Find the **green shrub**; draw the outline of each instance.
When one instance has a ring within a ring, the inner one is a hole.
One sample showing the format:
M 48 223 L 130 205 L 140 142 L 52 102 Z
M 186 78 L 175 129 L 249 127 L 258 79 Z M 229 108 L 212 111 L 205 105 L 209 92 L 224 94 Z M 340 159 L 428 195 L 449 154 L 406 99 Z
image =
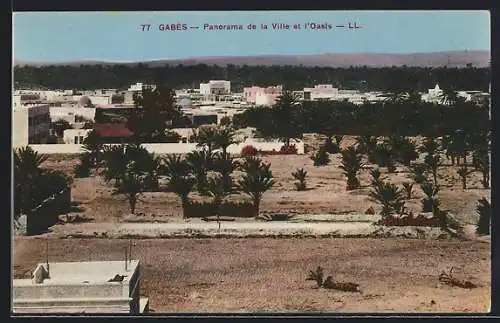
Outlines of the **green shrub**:
M 307 173 L 307 171 L 305 171 L 301 168 L 302 169 L 297 169 L 295 173 L 294 171 L 292 174 L 292 176 L 298 181 L 294 183 L 296 187 L 297 191 L 302 191 L 306 189 L 307 187 L 306 179 Z
M 324 146 L 321 146 L 319 150 L 317 151 L 315 155 L 311 156 L 312 161 L 313 159 L 314 165 L 315 166 L 323 166 L 327 165 L 330 161 L 329 155 L 328 154 Z
M 324 147 L 326 152 L 331 154 L 335 154 L 339 152 L 339 146 L 335 143 L 332 141 L 331 137 L 325 139 Z

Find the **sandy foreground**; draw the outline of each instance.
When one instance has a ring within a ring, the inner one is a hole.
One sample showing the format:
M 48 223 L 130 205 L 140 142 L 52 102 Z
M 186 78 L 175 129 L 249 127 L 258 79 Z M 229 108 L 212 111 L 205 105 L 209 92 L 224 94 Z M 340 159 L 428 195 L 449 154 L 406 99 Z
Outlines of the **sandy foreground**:
M 155 239 L 133 240 L 132 257 L 141 260 L 141 293 L 150 298 L 151 308 L 156 312 L 410 312 L 489 312 L 491 295 L 490 244 L 479 241 L 389 238 L 385 239 L 359 238 L 256 238 L 219 239 Z M 123 256 L 123 251 L 130 242 L 126 239 L 49 239 L 50 260 L 58 261 L 120 260 Z M 35 237 L 15 237 L 13 259 L 15 277 L 26 277 L 35 264 L 45 260 L 45 244 L 43 239 Z M 325 267 L 325 275 L 332 275 L 335 280 L 354 282 L 360 284 L 361 294 L 315 288 L 315 282 L 305 280 L 309 271 L 319 266 Z M 456 278 L 469 280 L 481 286 L 474 289 L 464 289 L 439 283 L 438 276 L 442 270 L 449 270 L 453 265 Z

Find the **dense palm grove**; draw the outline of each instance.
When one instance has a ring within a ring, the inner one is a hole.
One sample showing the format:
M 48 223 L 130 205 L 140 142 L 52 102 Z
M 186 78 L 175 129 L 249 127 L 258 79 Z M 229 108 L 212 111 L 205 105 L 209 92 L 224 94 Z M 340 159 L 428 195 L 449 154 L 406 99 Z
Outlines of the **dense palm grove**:
M 439 83 L 441 87 L 468 90 L 488 91 L 490 80 L 490 68 L 450 68 L 396 67 L 378 68 L 358 67 L 345 68 L 286 66 L 238 66 L 232 65 L 222 66 L 201 64 L 188 66 L 179 65 L 175 66 L 149 67 L 143 64 L 135 65 L 110 65 L 52 66 L 36 67 L 28 66 L 14 67 L 14 87 L 61 89 L 92 89 L 109 88 L 126 89 L 132 83 L 139 81 L 152 84 L 163 84 L 170 88 L 197 88 L 199 84 L 211 79 L 230 79 L 234 92 L 241 92 L 243 87 L 252 85 L 269 86 L 281 84 L 288 90 L 298 90 L 317 84 L 332 84 L 342 89 L 351 89 L 371 91 L 385 91 L 397 89 L 408 91 L 412 90 L 425 91 Z
M 257 107 L 246 110 L 243 114 L 236 115 L 233 121 L 236 127 L 255 126 L 264 137 L 272 137 L 282 133 L 291 138 L 298 137 L 303 133 L 322 133 L 330 137 L 336 133 L 352 135 L 383 135 L 396 134 L 408 136 L 437 136 L 452 133 L 458 129 L 461 129 L 468 133 L 477 133 L 489 128 L 489 109 L 487 105 L 479 106 L 471 102 L 455 101 L 448 105 L 423 102 L 411 98 L 375 103 L 368 103 L 358 106 L 348 102 L 322 101 L 309 101 L 297 103 L 290 94 L 285 93 L 282 100 L 274 108 Z M 287 106 L 293 106 L 293 109 L 286 109 Z

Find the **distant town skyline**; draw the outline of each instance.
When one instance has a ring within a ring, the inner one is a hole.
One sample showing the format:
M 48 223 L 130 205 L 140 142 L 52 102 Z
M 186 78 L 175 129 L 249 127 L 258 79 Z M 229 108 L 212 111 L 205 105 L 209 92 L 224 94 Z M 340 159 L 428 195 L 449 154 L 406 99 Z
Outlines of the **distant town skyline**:
M 232 56 L 293 55 L 339 53 L 393 53 L 397 54 L 473 50 L 490 51 L 490 13 L 484 11 L 291 11 L 181 12 L 33 12 L 13 13 L 13 56 L 15 60 L 32 61 L 77 61 L 81 60 L 134 61 L 161 59 L 181 59 L 201 57 Z M 215 30 L 219 25 L 229 25 L 230 30 Z M 268 29 L 262 29 L 260 25 L 267 25 Z M 249 29 L 249 25 L 254 25 L 256 29 Z

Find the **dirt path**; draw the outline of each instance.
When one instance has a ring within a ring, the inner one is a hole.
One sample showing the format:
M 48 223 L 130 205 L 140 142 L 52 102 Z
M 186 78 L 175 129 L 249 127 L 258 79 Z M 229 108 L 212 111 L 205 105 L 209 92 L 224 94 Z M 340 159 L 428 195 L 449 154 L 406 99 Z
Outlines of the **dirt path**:
M 40 236 L 55 238 L 75 237 L 82 238 L 162 238 L 183 237 L 187 238 L 198 237 L 278 237 L 282 236 L 319 237 L 396 237 L 419 238 L 430 238 L 435 239 L 449 237 L 440 228 L 422 227 L 387 227 L 375 225 L 370 222 L 285 222 L 281 221 L 263 222 L 227 222 L 223 221 L 220 225 L 216 222 L 207 222 L 196 220 L 192 222 L 155 223 L 86 223 L 57 225 L 51 228 L 50 232 Z M 477 239 L 471 235 L 470 239 Z

